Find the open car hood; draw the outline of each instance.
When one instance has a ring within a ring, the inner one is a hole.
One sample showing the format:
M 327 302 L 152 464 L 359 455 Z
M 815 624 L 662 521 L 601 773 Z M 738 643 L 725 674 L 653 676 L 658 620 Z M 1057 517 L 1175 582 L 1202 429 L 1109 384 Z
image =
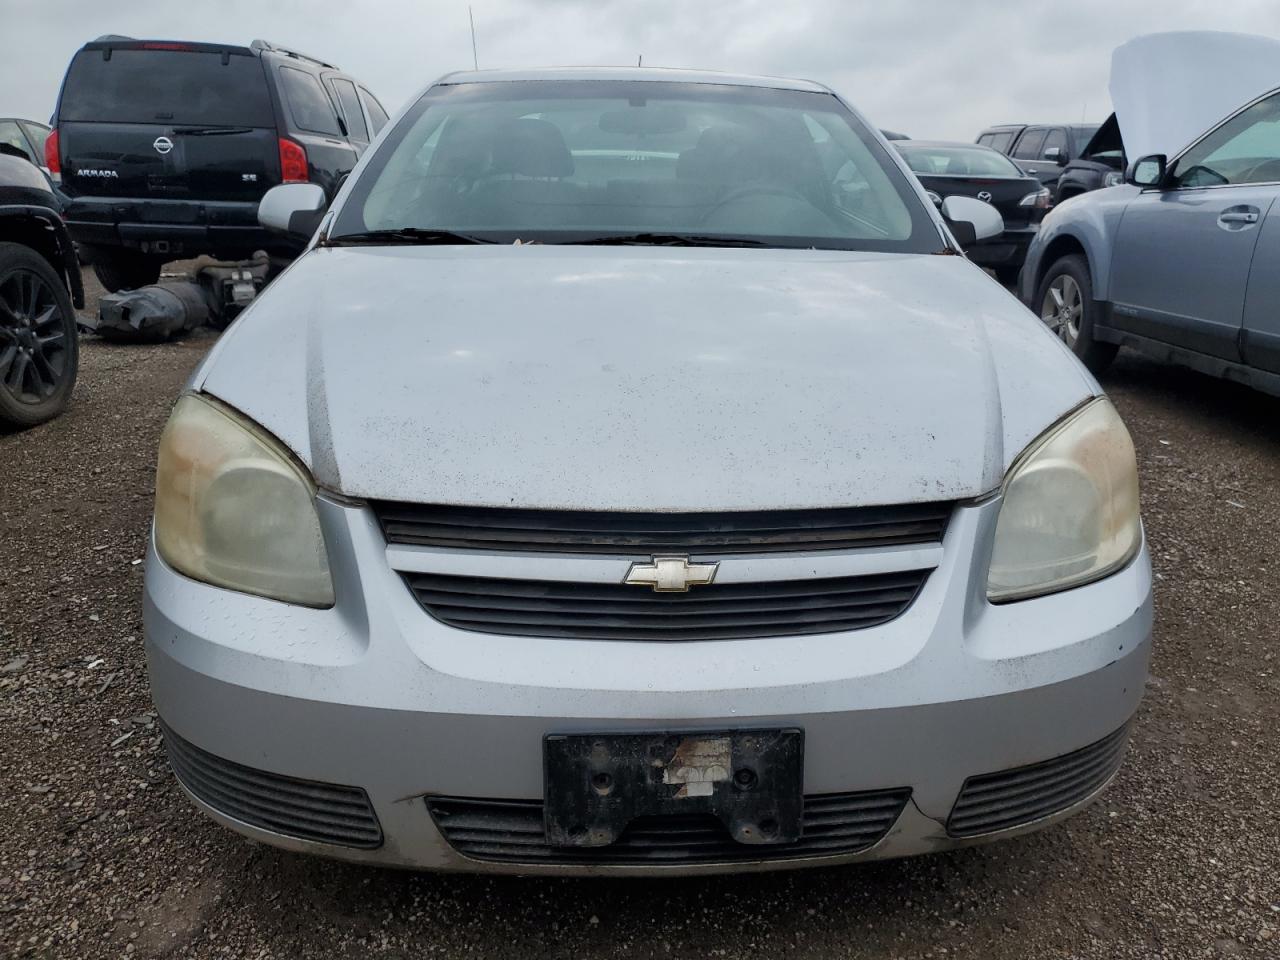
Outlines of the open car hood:
M 1099 154 L 1112 151 L 1124 152 L 1124 145 L 1117 119 L 1116 114 L 1112 113 L 1097 130 L 1081 152 L 1081 157 L 1085 159 L 1092 159 Z
M 1280 87 L 1280 41 L 1263 36 L 1211 31 L 1185 31 L 1142 35 L 1118 47 L 1113 53 L 1110 81 L 1110 93 L 1129 161 L 1155 153 L 1173 157 L 1214 125 L 1264 92 Z

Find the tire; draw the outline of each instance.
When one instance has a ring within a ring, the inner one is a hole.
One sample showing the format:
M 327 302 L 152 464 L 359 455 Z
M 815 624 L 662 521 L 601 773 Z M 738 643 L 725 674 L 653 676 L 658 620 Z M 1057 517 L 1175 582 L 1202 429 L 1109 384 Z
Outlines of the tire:
M 1021 271 L 1021 265 L 1017 266 L 1002 266 L 993 268 L 996 278 L 1003 286 L 1015 288 Z
M 76 316 L 63 278 L 34 250 L 16 243 L 0 243 L 0 426 L 22 429 L 47 421 L 62 412 L 70 399 L 78 369 L 78 337 Z
M 94 252 L 92 262 L 94 273 L 104 288 L 110 292 L 137 289 L 157 282 L 163 265 L 161 261 L 140 255 L 117 251 L 109 253 L 99 250 Z
M 1093 373 L 1100 373 L 1112 362 L 1118 350 L 1118 345 L 1095 340 L 1093 334 L 1094 321 L 1098 308 L 1093 296 L 1091 277 L 1087 262 L 1082 255 L 1074 254 L 1061 258 L 1052 264 L 1039 285 L 1036 296 L 1037 311 L 1042 320 L 1084 363 Z

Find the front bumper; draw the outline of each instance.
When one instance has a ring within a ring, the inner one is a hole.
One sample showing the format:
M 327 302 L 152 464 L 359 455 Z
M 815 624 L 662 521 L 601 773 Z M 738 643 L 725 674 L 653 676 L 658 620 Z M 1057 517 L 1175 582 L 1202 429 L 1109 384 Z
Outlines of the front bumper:
M 1019 832 L 1069 816 L 1097 792 L 1047 817 L 976 837 L 958 837 L 946 824 L 966 779 L 1073 753 L 1122 729 L 1135 711 L 1145 683 L 1152 616 L 1150 570 L 1145 549 L 1127 568 L 1098 583 L 1048 597 L 993 607 L 985 601 L 985 567 L 999 499 L 956 509 L 935 569 L 911 607 L 893 622 L 865 630 L 809 636 L 665 644 L 514 637 L 459 631 L 431 620 L 391 564 L 403 565 L 405 548 L 388 549 L 370 510 L 321 498 L 320 509 L 339 601 L 332 610 L 304 609 L 197 584 L 166 567 L 151 548 L 148 558 L 145 611 L 148 660 L 155 703 L 164 722 L 185 743 L 235 766 L 364 791 L 378 823 L 377 844 L 347 845 L 286 836 L 200 803 L 216 820 L 272 844 L 369 863 L 428 869 L 617 873 L 762 869 L 916 854 Z M 804 792 L 807 796 L 910 789 L 910 798 L 883 839 L 859 854 L 697 864 L 493 862 L 463 855 L 445 839 L 428 810 L 428 798 L 535 801 L 543 795 L 542 740 L 551 733 L 793 727 L 805 730 Z

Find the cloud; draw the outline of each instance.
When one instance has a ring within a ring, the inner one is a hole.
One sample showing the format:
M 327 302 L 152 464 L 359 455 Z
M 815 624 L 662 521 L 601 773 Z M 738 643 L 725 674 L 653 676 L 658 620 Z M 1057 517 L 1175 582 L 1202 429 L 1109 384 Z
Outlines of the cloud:
M 917 136 L 971 139 L 987 124 L 1017 120 L 1100 120 L 1110 111 L 1106 88 L 1111 49 L 1133 36 L 1154 29 L 1226 29 L 1280 36 L 1280 5 L 1268 0 L 1245 0 L 1209 8 L 1196 0 L 1164 0 L 1157 26 L 1144 9 L 1108 0 L 1076 0 L 1072 3 L 931 0 L 870 4 L 820 0 L 472 0 L 481 68 L 562 64 L 632 64 L 643 54 L 645 66 L 672 66 L 808 77 L 835 87 L 875 123 Z M 6 55 L 0 63 L 0 114 L 49 118 L 66 63 L 82 42 L 101 34 L 246 43 L 261 36 L 327 59 L 363 80 L 392 109 L 440 74 L 472 66 L 467 3 L 414 0 L 274 0 L 88 2 L 83 0 L 0 0 L 0 22 L 5 23 Z

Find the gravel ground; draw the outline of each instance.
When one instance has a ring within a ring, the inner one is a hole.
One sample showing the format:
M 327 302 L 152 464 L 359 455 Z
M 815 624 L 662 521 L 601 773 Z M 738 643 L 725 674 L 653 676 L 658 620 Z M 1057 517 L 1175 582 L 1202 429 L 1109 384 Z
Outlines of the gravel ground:
M 607 882 L 432 876 L 354 868 L 254 846 L 198 817 L 170 779 L 150 705 L 141 646 L 141 558 L 151 502 L 154 446 L 173 397 L 214 338 L 201 334 L 171 345 L 124 348 L 86 339 L 75 402 L 62 419 L 23 434 L 0 436 L 0 730 L 0 954 L 24 957 L 267 957 L 640 956 L 1074 958 L 1280 957 L 1280 722 L 1276 627 L 1280 608 L 1280 401 L 1125 355 L 1105 380 L 1139 446 L 1147 527 L 1157 573 L 1157 641 L 1153 672 L 1127 764 L 1103 801 L 1065 825 L 1022 839 L 950 854 L 839 869 L 714 879 Z

